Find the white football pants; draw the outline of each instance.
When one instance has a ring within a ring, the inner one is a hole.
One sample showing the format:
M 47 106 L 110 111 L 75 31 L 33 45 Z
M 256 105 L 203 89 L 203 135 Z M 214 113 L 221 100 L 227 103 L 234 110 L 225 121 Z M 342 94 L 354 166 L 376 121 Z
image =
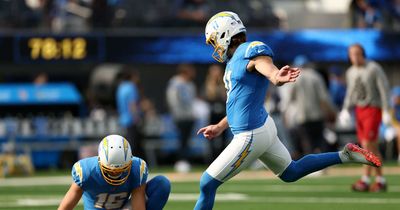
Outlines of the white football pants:
M 213 162 L 206 171 L 210 175 L 214 178 L 222 182 L 224 182 L 228 180 L 250 165 L 258 159 L 260 160 L 271 170 L 278 176 L 288 167 L 292 160 L 290 155 L 287 149 L 281 142 L 277 135 L 277 130 L 274 121 L 269 115 L 264 125 L 256 129 L 235 134 L 231 142 L 217 158 Z

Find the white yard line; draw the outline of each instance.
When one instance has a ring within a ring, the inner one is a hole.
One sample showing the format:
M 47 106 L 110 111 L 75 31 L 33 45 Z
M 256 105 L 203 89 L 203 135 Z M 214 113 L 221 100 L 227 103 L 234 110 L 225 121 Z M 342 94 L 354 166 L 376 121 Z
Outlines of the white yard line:
M 20 207 L 25 207 L 44 206 L 58 206 L 60 203 L 63 197 L 57 196 L 50 196 L 38 198 L 33 197 L 29 198 L 20 198 L 20 196 L 18 196 L 19 198 L 14 199 L 16 200 L 11 199 L 7 201 L 0 201 L 0 210 L 1 208 Z M 79 205 L 83 205 L 83 203 L 82 198 L 78 204 Z
M 228 191 L 232 191 L 251 192 L 347 192 L 351 190 L 350 188 L 350 184 L 348 185 L 292 185 L 288 185 L 270 184 L 272 185 L 266 184 L 261 184 L 254 187 L 249 188 L 247 187 L 239 187 L 244 185 L 237 184 L 240 186 L 236 186 L 232 184 L 233 185 L 227 185 L 222 187 L 221 189 Z M 390 183 L 389 182 L 388 191 L 391 192 L 400 192 L 400 185 L 390 185 Z
M 58 185 L 69 185 L 73 182 L 71 176 L 52 176 L 50 177 L 29 177 L 7 178 L 0 178 L 0 187 L 14 187 L 35 186 Z M 325 171 L 324 175 L 313 177 L 305 177 L 310 179 L 317 178 L 337 177 L 350 176 L 359 176 L 362 172 L 363 167 L 350 167 L 348 168 L 331 168 Z M 256 180 L 279 179 L 270 171 L 262 170 L 260 171 L 244 171 L 237 175 L 231 180 Z M 173 182 L 187 182 L 192 181 L 194 182 L 199 181 L 202 174 L 201 172 L 194 172 L 192 173 L 167 173 L 161 174 L 166 176 Z M 384 169 L 386 175 L 396 175 L 400 174 L 400 167 L 386 167 Z M 150 174 L 149 179 L 154 176 L 159 174 Z M 389 187 L 390 190 L 390 184 Z
M 51 186 L 58 185 L 69 185 L 73 182 L 71 176 L 53 176 L 51 177 L 26 177 L 12 178 L 0 179 L 0 187 L 19 187 L 32 186 L 40 186 L 53 185 Z
M 309 203 L 346 204 L 360 203 L 361 204 L 400 204 L 400 198 L 376 198 L 354 197 L 350 198 L 346 197 L 289 197 L 273 197 L 249 196 L 245 194 L 235 193 L 221 193 L 217 195 L 216 200 L 220 202 L 227 202 L 236 201 L 258 203 L 289 203 L 293 204 L 300 203 Z M 7 201 L 0 201 L 0 208 L 15 207 L 21 207 L 44 206 L 57 206 L 63 197 L 56 196 L 50 196 L 46 198 L 20 198 L 13 202 L 11 200 Z M 169 201 L 182 202 L 192 201 L 196 201 L 198 197 L 198 194 L 192 193 L 172 193 L 170 196 Z M 80 201 L 80 206 L 82 203 Z
M 350 197 L 352 198 L 344 197 L 289 197 L 250 197 L 250 199 L 245 201 L 247 202 L 264 203 L 294 203 L 292 204 L 301 203 L 319 203 L 317 204 L 324 203 L 333 204 L 337 203 L 342 204 L 355 204 L 353 203 L 362 204 L 400 204 L 400 199 L 398 198 L 376 198 L 354 197 Z
M 216 200 L 221 201 L 246 201 L 251 197 L 247 195 L 239 193 L 221 193 L 216 195 Z M 198 199 L 199 195 L 200 194 L 192 193 L 184 193 L 186 194 L 178 193 L 171 193 L 169 197 L 169 201 L 195 201 Z
M 281 184 L 283 185 L 275 184 L 261 184 L 256 187 L 248 188 L 244 187 L 240 187 L 240 191 L 249 192 L 325 192 L 340 191 L 345 192 L 350 190 L 350 186 L 338 185 L 299 185 Z M 72 181 L 71 177 L 67 176 L 58 176 L 56 177 L 37 177 L 15 178 L 11 178 L 0 180 L 0 187 L 16 187 L 39 186 L 62 186 L 71 185 Z M 224 185 L 223 188 L 225 190 L 230 190 L 234 191 L 238 186 L 242 186 L 243 184 L 238 183 L 233 185 Z M 400 185 L 389 185 L 388 191 L 393 192 L 400 192 Z

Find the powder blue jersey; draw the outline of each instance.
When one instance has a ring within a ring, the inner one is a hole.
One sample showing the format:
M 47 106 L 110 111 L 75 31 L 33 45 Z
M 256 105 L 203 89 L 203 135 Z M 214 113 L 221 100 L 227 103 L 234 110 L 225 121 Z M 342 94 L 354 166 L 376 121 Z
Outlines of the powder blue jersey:
M 250 60 L 258 56 L 266 56 L 273 57 L 273 51 L 265 44 L 258 41 L 254 41 L 252 42 L 245 42 L 238 47 L 232 57 L 228 62 L 225 70 L 224 79 L 225 86 L 227 90 L 227 104 L 226 109 L 228 122 L 231 129 L 234 134 L 244 131 L 255 129 L 263 125 L 268 115 L 264 107 L 264 102 L 269 82 L 267 78 L 256 71 L 250 72 L 247 70 L 247 66 Z
M 122 127 L 128 127 L 137 122 L 137 121 L 139 117 L 137 112 L 133 113 L 131 109 L 131 105 L 134 104 L 138 107 L 139 96 L 138 91 L 136 86 L 133 82 L 129 82 L 125 81 L 120 84 L 117 89 L 116 98 L 117 104 L 117 108 L 119 115 L 119 122 Z
M 94 157 L 86 158 L 75 163 L 72 169 L 72 173 L 73 181 L 84 191 L 83 196 L 84 208 L 85 210 L 100 209 L 121 209 L 127 202 L 133 189 L 134 189 L 146 183 L 148 174 L 146 163 L 142 159 L 135 157 L 132 158 L 132 165 L 130 174 L 126 182 L 118 186 L 108 184 L 102 176 L 97 156 Z

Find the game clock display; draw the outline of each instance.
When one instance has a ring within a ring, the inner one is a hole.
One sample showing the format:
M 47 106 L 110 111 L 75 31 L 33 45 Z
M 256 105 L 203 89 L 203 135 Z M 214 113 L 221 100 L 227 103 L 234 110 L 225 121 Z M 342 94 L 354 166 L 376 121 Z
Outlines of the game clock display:
M 88 61 L 101 61 L 104 57 L 104 38 L 99 36 L 33 36 L 19 36 L 14 39 L 14 62 L 54 62 L 63 61 L 67 62 Z

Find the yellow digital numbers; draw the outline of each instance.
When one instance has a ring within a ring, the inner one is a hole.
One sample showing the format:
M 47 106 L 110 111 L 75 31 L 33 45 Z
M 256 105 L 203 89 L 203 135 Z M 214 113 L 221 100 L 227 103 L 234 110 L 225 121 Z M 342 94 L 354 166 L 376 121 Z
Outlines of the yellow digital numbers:
M 53 38 L 47 37 L 49 38 L 30 38 L 28 41 L 28 46 L 30 50 L 30 58 L 34 60 L 40 59 L 49 60 L 55 60 L 59 59 L 70 60 L 81 60 L 86 58 L 87 52 L 87 41 L 83 38 L 79 37 L 75 38 L 64 38 L 60 40 Z

